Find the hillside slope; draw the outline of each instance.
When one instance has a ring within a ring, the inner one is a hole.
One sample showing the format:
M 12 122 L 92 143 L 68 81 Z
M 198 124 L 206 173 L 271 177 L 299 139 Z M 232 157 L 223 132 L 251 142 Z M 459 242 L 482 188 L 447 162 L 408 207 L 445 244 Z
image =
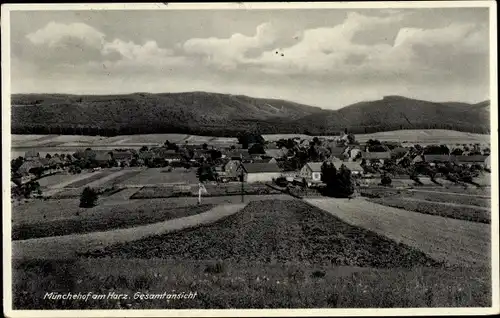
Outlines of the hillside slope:
M 312 127 L 313 133 L 322 132 L 338 132 L 339 128 L 347 128 L 352 131 L 363 133 L 404 129 L 450 129 L 468 132 L 487 133 L 489 129 L 489 101 L 476 104 L 458 103 L 459 102 L 439 103 L 419 100 L 398 96 L 387 96 L 380 100 L 357 103 L 335 111 L 325 111 L 307 116 L 293 122 L 300 127 Z
M 108 95 L 104 96 L 49 94 L 21 94 L 12 96 L 12 132 L 19 134 L 27 133 L 50 134 L 99 134 L 104 135 L 154 133 L 185 133 L 230 136 L 245 131 L 252 131 L 262 133 L 299 133 L 328 134 L 337 133 L 345 128 L 355 133 L 365 133 L 401 129 L 451 129 L 468 132 L 487 133 L 489 128 L 489 102 L 472 104 L 454 102 L 438 103 L 418 100 L 397 96 L 389 96 L 377 101 L 362 102 L 333 111 L 282 100 L 254 98 L 240 95 L 232 95 L 200 92 L 155 94 L 139 93 L 124 95 Z

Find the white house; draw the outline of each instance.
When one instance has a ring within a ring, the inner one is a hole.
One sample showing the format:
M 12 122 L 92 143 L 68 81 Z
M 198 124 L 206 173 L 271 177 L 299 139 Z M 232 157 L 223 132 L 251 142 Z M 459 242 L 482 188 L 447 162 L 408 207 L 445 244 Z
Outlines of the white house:
M 321 182 L 321 167 L 323 163 L 321 162 L 309 162 L 304 165 L 301 170 L 299 174 L 301 178 L 304 178 L 309 181 L 316 182 Z

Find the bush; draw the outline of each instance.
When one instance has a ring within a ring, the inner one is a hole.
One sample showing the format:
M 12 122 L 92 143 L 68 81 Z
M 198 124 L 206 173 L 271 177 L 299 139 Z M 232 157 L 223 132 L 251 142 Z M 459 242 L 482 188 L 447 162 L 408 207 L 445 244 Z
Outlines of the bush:
M 392 184 L 392 180 L 389 175 L 386 174 L 382 176 L 381 180 L 381 184 L 385 186 L 388 186 Z
M 90 187 L 86 187 L 83 191 L 80 197 L 80 207 L 87 208 L 89 208 L 95 206 L 97 202 L 98 198 L 98 192 Z

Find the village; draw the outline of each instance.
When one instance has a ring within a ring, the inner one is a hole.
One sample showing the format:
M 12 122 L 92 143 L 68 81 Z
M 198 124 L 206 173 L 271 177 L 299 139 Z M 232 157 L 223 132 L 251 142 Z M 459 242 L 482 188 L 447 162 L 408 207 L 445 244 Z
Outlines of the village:
M 298 137 L 266 141 L 260 135 L 246 135 L 238 138 L 238 143 L 215 144 L 186 142 L 179 144 L 167 141 L 156 146 L 143 146 L 139 149 L 118 148 L 111 150 L 78 149 L 73 153 L 48 153 L 44 156 L 35 150 L 26 151 L 24 157 L 12 158 L 12 176 L 13 198 L 20 193 L 16 188 L 28 184 L 25 188 L 38 190 L 33 195 L 44 196 L 37 181 L 55 175 L 77 175 L 83 172 L 92 173 L 118 169 L 127 170 L 167 168 L 161 170 L 166 179 L 143 183 L 137 182 L 134 187 L 184 184 L 195 186 L 198 182 L 218 184 L 239 182 L 263 184 L 297 185 L 303 187 L 321 187 L 324 183 L 322 177 L 322 167 L 324 162 L 331 162 L 336 169 L 347 168 L 357 181 L 357 185 L 379 184 L 384 176 L 384 184 L 391 185 L 386 179 L 411 179 L 413 183 L 420 183 L 420 177 L 430 177 L 433 183 L 437 183 L 436 178 L 443 178 L 456 183 L 474 184 L 473 178 L 490 169 L 490 151 L 488 147 L 478 143 L 472 144 L 422 145 L 397 142 L 382 142 L 371 139 L 363 143 L 357 142 L 354 135 L 342 132 L 338 137 Z M 171 179 L 167 176 L 182 173 L 179 177 Z

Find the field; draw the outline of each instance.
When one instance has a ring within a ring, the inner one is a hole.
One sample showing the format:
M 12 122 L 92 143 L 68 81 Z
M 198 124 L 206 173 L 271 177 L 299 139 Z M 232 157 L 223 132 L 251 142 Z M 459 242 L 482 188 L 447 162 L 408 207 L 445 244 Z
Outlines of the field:
M 87 178 L 82 179 L 68 184 L 63 187 L 65 188 L 78 188 L 86 186 L 86 185 L 94 182 L 111 175 L 117 171 L 108 170 L 104 170 L 102 171 L 92 173 L 92 175 Z
M 202 136 L 182 134 L 140 134 L 138 135 L 123 135 L 111 137 L 75 135 L 12 135 L 12 145 L 15 147 L 45 147 L 49 144 L 53 146 L 64 147 L 82 147 L 105 146 L 110 146 L 123 147 L 129 145 L 154 145 L 163 144 L 167 140 L 171 142 L 180 144 L 187 142 L 190 144 L 200 144 L 207 143 L 223 145 L 226 144 L 235 144 L 239 141 L 234 137 L 222 137 Z
M 239 308 L 371 308 L 478 307 L 491 306 L 491 286 L 489 269 L 481 268 L 464 268 L 444 269 L 429 267 L 378 269 L 368 268 L 271 264 L 260 264 L 254 267 L 239 263 L 206 261 L 179 261 L 163 259 L 145 259 L 90 258 L 65 261 L 34 261 L 13 263 L 13 307 L 21 309 L 153 309 L 212 308 L 216 309 Z M 128 300 L 50 301 L 42 299 L 46 290 L 65 292 L 69 290 L 85 294 L 89 291 L 124 293 L 130 295 Z M 146 300 L 134 299 L 133 294 L 146 291 L 150 293 L 197 292 L 195 299 L 176 300 Z
M 73 153 L 79 149 L 89 147 L 94 149 L 111 150 L 118 148 L 129 148 L 138 149 L 143 145 L 151 146 L 161 144 L 167 140 L 180 144 L 187 142 L 191 144 L 199 144 L 208 143 L 215 146 L 225 146 L 238 143 L 236 138 L 201 136 L 182 134 L 144 134 L 140 135 L 124 135 L 112 137 L 88 136 L 76 135 L 72 136 L 50 135 L 12 135 L 12 148 L 11 153 L 12 157 L 23 156 L 27 150 L 32 149 L 40 152 L 43 157 L 48 153 Z M 447 130 L 439 130 L 402 130 L 376 133 L 372 134 L 362 134 L 356 135 L 356 139 L 361 142 L 365 142 L 369 139 L 378 139 L 382 141 L 393 141 L 425 144 L 446 144 L 450 145 L 478 143 L 489 146 L 491 136 Z M 302 139 L 310 139 L 313 137 L 301 134 L 273 134 L 263 136 L 266 141 L 275 141 L 284 138 L 300 137 Z M 334 136 L 322 136 L 328 138 Z
M 64 184 L 68 182 L 72 182 L 72 181 L 75 177 L 75 175 L 60 173 L 48 176 L 38 179 L 37 181 L 40 185 L 42 188 L 47 187 L 52 187 L 56 186 L 60 184 Z
M 466 189 L 457 187 L 453 188 L 422 188 L 418 187 L 414 189 L 402 190 L 380 187 L 361 190 L 361 195 L 367 197 L 372 202 L 383 205 L 431 215 L 436 215 L 456 219 L 490 224 L 491 218 L 491 199 L 488 190 L 475 188 L 475 187 Z
M 130 199 L 141 199 L 164 198 L 183 196 L 198 196 L 198 186 L 193 185 L 188 189 L 182 189 L 174 185 L 170 187 L 146 187 L 142 188 L 133 195 Z M 225 184 L 214 185 L 208 184 L 204 186 L 208 192 L 202 195 L 205 197 L 213 197 L 222 196 L 241 195 L 241 183 L 229 183 Z M 243 190 L 245 195 L 265 195 L 280 194 L 283 192 L 269 187 L 264 184 L 245 184 Z
M 386 197 L 382 198 L 378 198 L 370 199 L 372 202 L 387 206 L 404 209 L 405 210 L 417 212 L 425 214 L 441 216 L 456 219 L 490 224 L 491 220 L 491 214 L 489 209 L 481 209 L 480 207 L 451 205 L 446 205 L 423 200 L 421 201 L 415 201 L 409 200 L 403 197 Z
M 171 184 L 197 184 L 198 182 L 195 169 L 188 170 L 182 169 L 175 169 L 171 172 L 167 172 L 166 168 L 150 168 L 120 183 L 121 185 L 142 186 L 148 185 Z
M 357 141 L 365 142 L 369 139 L 377 139 L 381 141 L 392 141 L 417 143 L 428 144 L 457 144 L 471 143 L 490 144 L 490 135 L 478 134 L 447 130 L 433 129 L 431 130 L 401 130 L 375 133 L 371 134 L 359 134 L 355 136 Z
M 44 222 L 24 224 L 20 224 L 12 227 L 12 239 L 17 240 L 74 234 L 88 233 L 98 231 L 104 231 L 112 229 L 127 228 L 141 225 L 154 223 L 197 214 L 208 210 L 214 206 L 209 204 L 203 204 L 205 205 L 178 207 L 175 208 L 162 206 L 150 207 L 145 207 L 132 210 L 128 209 L 126 205 L 119 206 L 114 208 L 108 206 L 108 209 L 94 209 L 92 212 L 85 209 L 79 209 L 73 216 Z
M 214 308 L 326 308 L 410 307 L 489 306 L 491 295 L 488 269 L 481 267 L 468 268 L 448 267 L 415 249 L 358 227 L 351 226 L 337 218 L 306 203 L 289 198 L 285 200 L 267 200 L 249 203 L 243 210 L 214 223 L 117 245 L 83 254 L 81 258 L 59 262 L 38 260 L 14 263 L 14 307 L 35 309 L 48 308 L 68 309 L 99 308 L 103 309 Z M 42 290 L 85 292 L 96 290 L 106 294 L 111 291 L 131 295 L 128 300 L 94 300 L 87 302 L 43 301 Z M 182 301 L 146 300 L 132 299 L 135 292 L 151 293 L 176 292 L 197 292 L 197 298 Z M 154 199 L 146 201 L 159 207 L 169 201 L 178 206 L 194 198 Z M 26 279 L 36 274 L 37 280 Z
M 210 260 L 219 259 L 233 262 L 267 263 L 271 264 L 282 263 L 294 263 L 378 267 L 387 267 L 440 266 L 440 264 L 420 252 L 367 231 L 353 227 L 299 200 L 271 201 L 250 202 L 245 209 L 216 223 L 165 235 L 148 238 L 138 241 L 111 247 L 89 254 L 95 257 L 108 256 L 134 258 L 163 258 L 201 260 Z
M 471 195 L 469 196 L 462 196 L 450 193 L 429 192 L 413 191 L 405 193 L 404 197 L 407 198 L 422 200 L 462 205 L 469 205 L 487 208 L 491 208 L 491 200 L 482 196 L 479 197 Z

